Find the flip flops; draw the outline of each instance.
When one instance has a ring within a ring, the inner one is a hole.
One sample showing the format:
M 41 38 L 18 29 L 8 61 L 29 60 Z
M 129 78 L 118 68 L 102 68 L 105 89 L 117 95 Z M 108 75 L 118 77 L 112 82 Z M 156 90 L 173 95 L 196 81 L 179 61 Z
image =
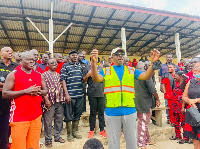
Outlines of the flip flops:
M 148 142 L 147 145 L 156 145 L 156 143 L 154 142 Z
M 168 139 L 172 140 L 180 140 L 180 138 L 173 136 L 170 138 Z
M 52 143 L 53 142 L 49 141 L 45 143 L 45 146 L 48 147 L 52 147 Z
M 66 139 L 65 141 L 61 136 L 58 140 L 53 140 L 56 142 L 65 143 Z

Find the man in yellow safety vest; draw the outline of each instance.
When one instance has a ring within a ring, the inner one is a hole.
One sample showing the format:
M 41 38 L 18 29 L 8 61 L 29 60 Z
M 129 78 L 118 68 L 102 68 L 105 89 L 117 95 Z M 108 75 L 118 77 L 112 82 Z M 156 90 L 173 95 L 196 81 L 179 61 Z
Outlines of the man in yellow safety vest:
M 151 78 L 154 73 L 154 70 L 158 68 L 155 62 L 159 60 L 160 56 L 160 52 L 154 49 L 151 53 L 152 62 L 149 68 L 146 72 L 142 73 L 142 72 L 132 67 L 123 66 L 125 51 L 124 49 L 117 48 L 112 50 L 111 55 L 113 58 L 114 66 L 108 67 L 104 69 L 98 73 L 97 69 L 98 51 L 99 50 L 95 49 L 91 52 L 91 75 L 94 82 L 101 82 L 105 81 L 104 94 L 106 94 L 107 101 L 105 111 L 105 119 L 107 130 L 108 145 L 108 149 L 120 149 L 120 140 L 121 128 L 123 128 L 123 131 L 126 142 L 126 149 L 137 149 L 137 126 L 136 121 L 137 117 L 134 100 L 135 96 L 134 83 L 134 78 L 141 80 L 147 80 Z

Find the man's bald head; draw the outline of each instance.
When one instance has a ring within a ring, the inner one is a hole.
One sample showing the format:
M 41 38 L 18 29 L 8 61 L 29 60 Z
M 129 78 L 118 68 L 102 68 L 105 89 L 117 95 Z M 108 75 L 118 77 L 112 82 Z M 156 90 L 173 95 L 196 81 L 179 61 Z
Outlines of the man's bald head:
M 60 53 L 54 53 L 54 58 L 56 59 L 57 63 L 59 63 L 63 62 L 63 55 Z
M 3 52 L 9 49 L 13 50 L 9 47 L 3 47 L 1 50 L 1 52 Z
M 18 51 L 14 53 L 14 58 L 16 63 L 20 64 L 21 58 L 21 53 Z
M 58 57 L 63 55 L 60 53 L 54 53 L 54 57 Z
M 29 56 L 33 57 L 33 54 L 31 52 L 27 51 L 26 52 L 22 52 L 21 57 L 21 59 L 28 58 Z
M 43 54 L 42 56 L 42 60 L 44 64 L 47 64 L 49 59 L 49 56 L 47 54 Z
M 27 51 L 25 53 L 24 51 L 21 55 L 21 61 L 22 67 L 28 70 L 34 69 L 33 68 L 35 64 L 34 56 L 31 52 Z
M 1 54 L 3 58 L 3 59 L 7 59 L 11 60 L 13 56 L 13 50 L 9 47 L 5 47 L 1 49 Z
M 34 58 L 34 60 L 37 61 L 38 59 L 38 55 L 39 57 L 38 51 L 36 49 L 33 49 L 29 51 L 33 54 Z

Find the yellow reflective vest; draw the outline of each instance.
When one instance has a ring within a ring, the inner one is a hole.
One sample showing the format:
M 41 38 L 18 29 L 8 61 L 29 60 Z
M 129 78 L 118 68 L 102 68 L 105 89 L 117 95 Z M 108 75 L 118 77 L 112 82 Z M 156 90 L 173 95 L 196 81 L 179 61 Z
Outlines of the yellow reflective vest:
M 104 68 L 104 73 L 105 75 L 104 79 L 105 81 L 104 94 L 106 94 L 107 102 L 107 107 L 110 108 L 121 107 L 119 106 L 128 107 L 135 107 L 134 98 L 135 98 L 134 81 L 134 73 L 135 69 L 132 67 L 130 67 L 124 66 L 124 72 L 123 77 L 121 82 L 118 77 L 118 76 L 115 71 L 113 67 L 113 66 L 109 67 Z

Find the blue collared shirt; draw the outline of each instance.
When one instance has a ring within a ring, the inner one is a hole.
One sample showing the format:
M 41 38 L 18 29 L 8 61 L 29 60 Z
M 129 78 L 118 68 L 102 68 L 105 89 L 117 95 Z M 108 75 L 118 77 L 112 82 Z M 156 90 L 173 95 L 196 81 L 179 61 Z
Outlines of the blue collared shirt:
M 88 66 L 89 64 L 88 60 L 85 59 L 85 58 L 82 60 L 82 62 L 87 64 Z
M 47 66 L 47 64 L 41 63 L 43 64 L 39 64 L 39 67 L 44 71 Z

